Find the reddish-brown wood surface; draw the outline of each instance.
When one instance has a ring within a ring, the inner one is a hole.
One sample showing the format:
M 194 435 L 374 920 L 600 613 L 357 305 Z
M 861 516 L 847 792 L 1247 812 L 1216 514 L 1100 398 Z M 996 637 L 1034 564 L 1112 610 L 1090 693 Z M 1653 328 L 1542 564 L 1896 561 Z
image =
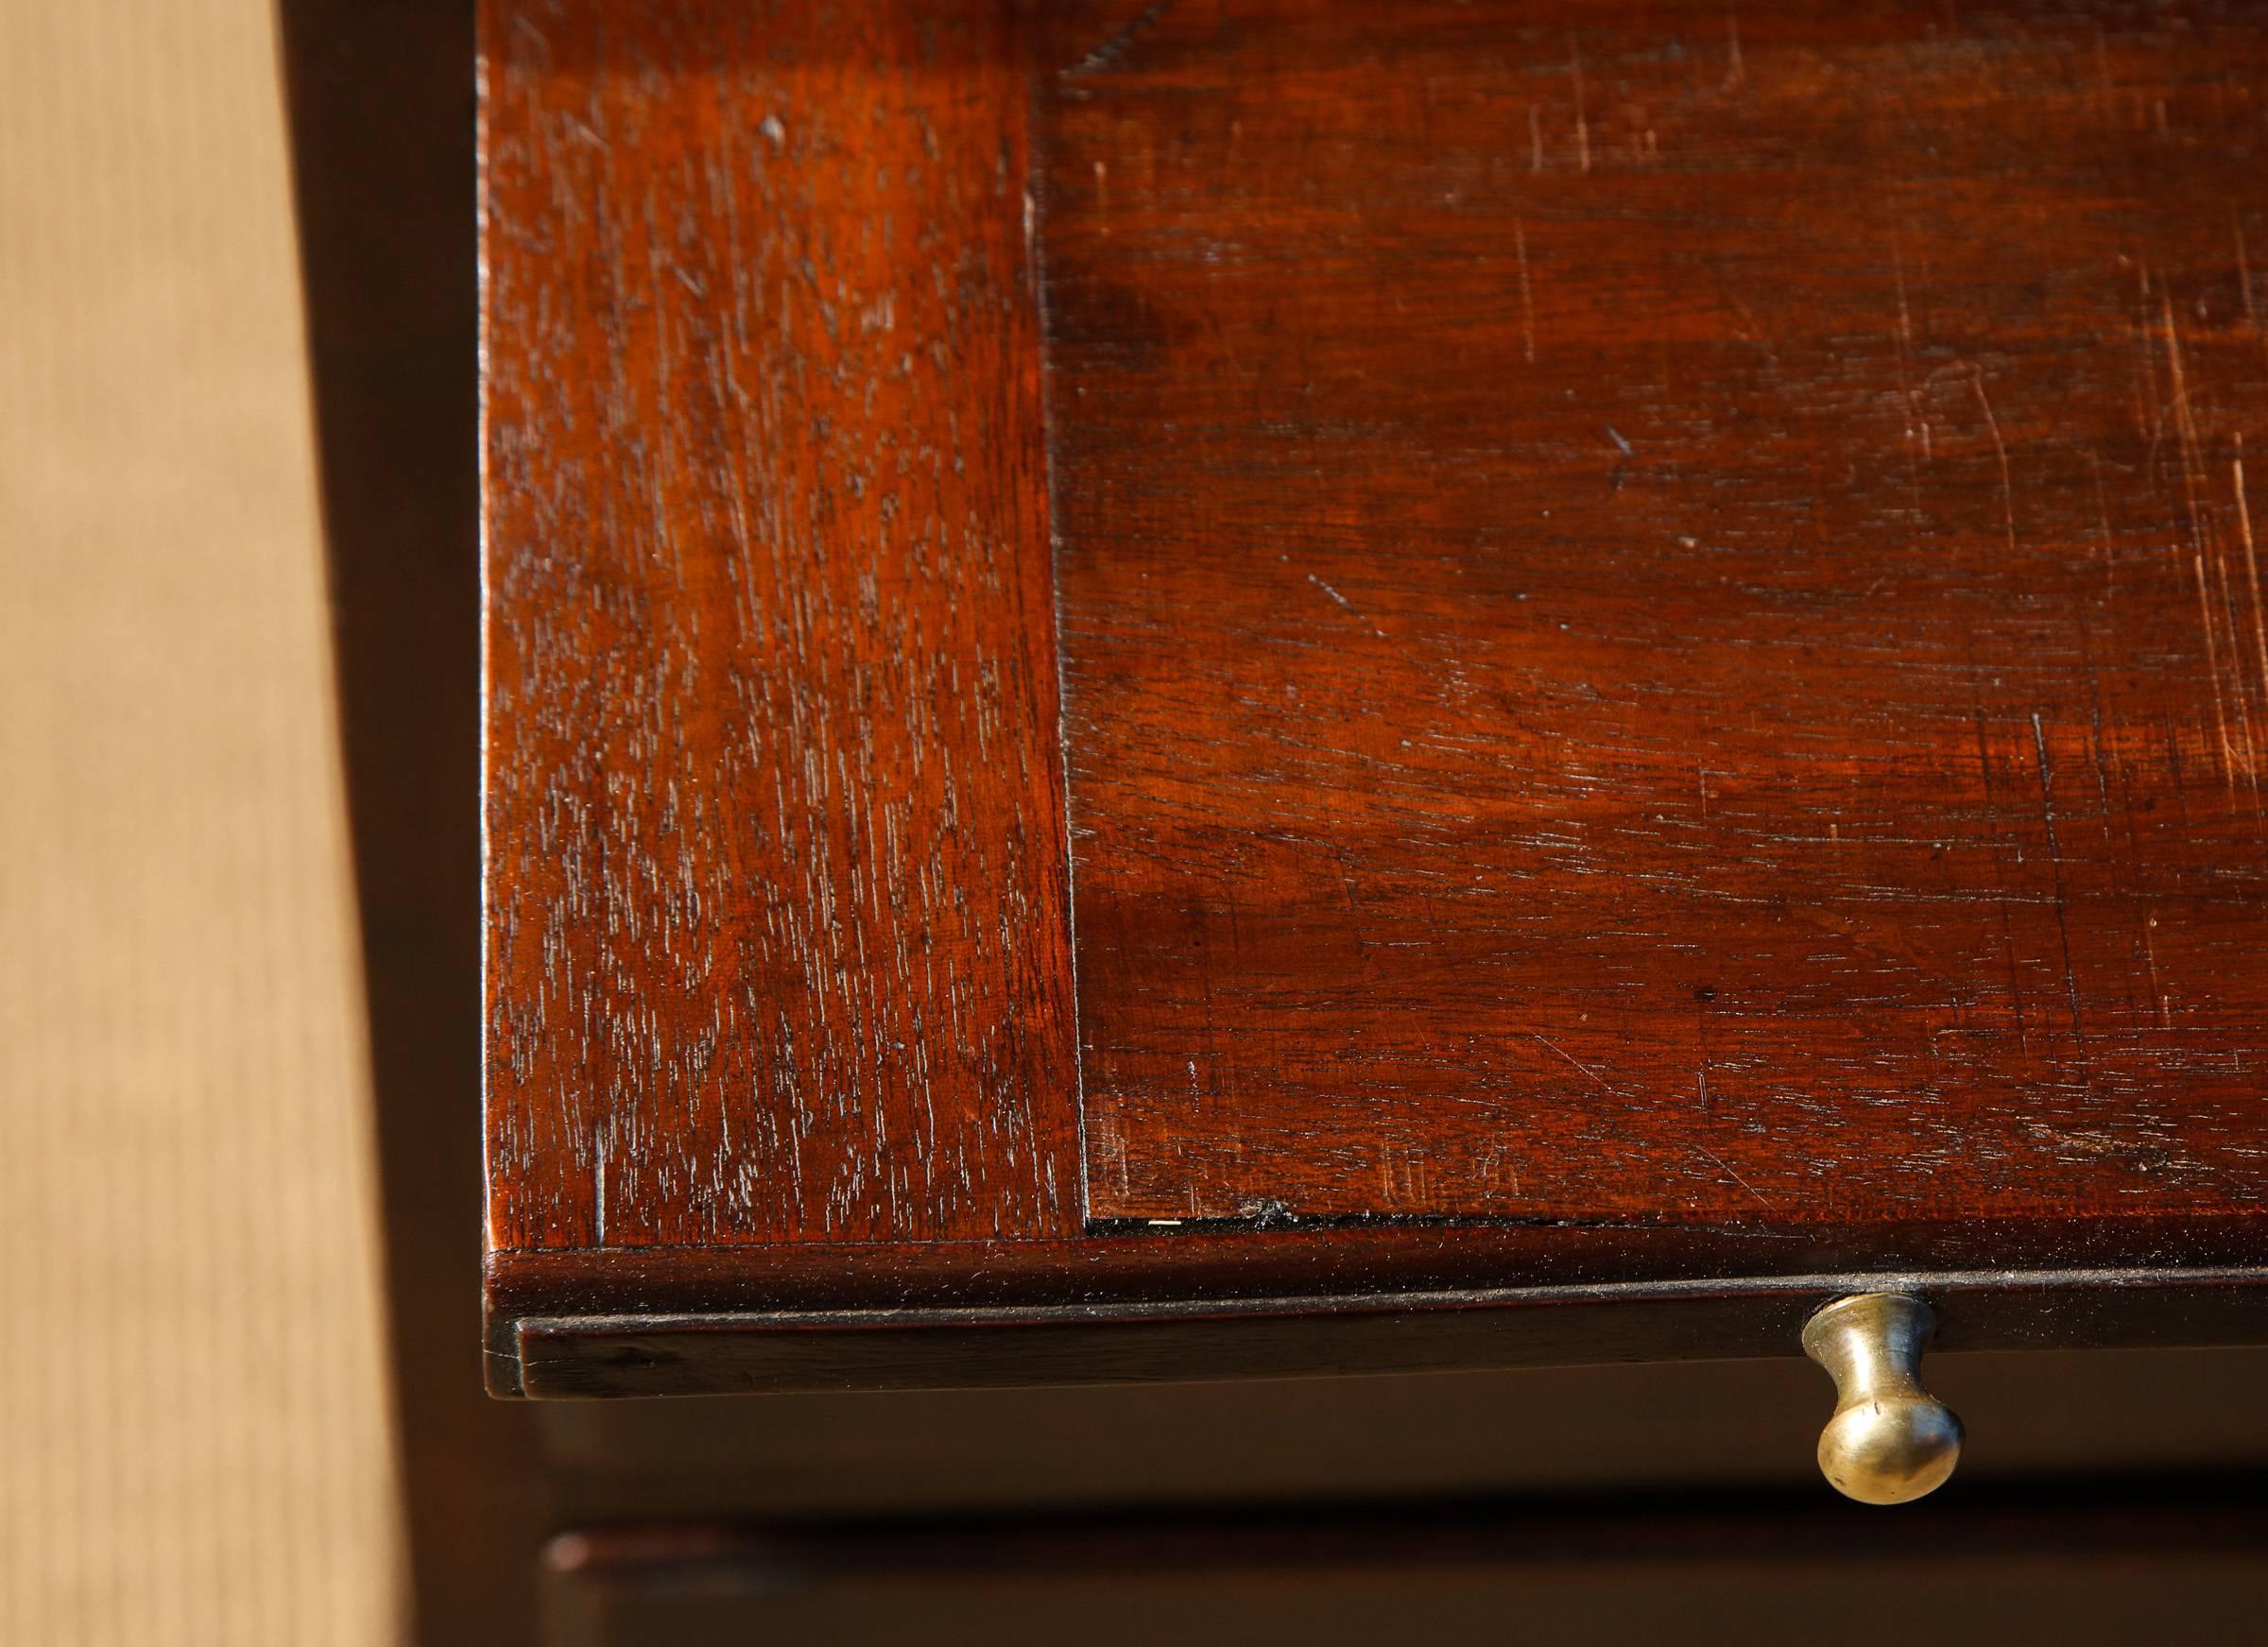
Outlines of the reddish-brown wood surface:
M 2246 437 L 2268 457 L 2268 341 L 2246 246 L 2268 248 L 2268 15 L 2254 9 L 2009 8 L 1968 26 L 1931 6 L 1410 5 L 1276 2 L 1163 10 L 1053 85 L 1042 202 L 1091 1213 L 1142 1218 L 1399 1214 L 1764 1221 L 2240 1209 L 2260 1199 L 2268 1017 L 2262 761 L 2268 757 L 2268 631 L 2242 485 Z
M 483 23 L 490 1244 L 497 1248 L 1069 1232 L 1080 1218 L 1062 824 L 1036 318 L 1024 229 L 1025 80 L 998 7 L 515 0 L 487 7 Z
M 2268 628 L 2242 468 L 2268 440 L 2268 13 L 2239 6 L 1913 7 L 1268 3 L 487 0 L 483 22 L 490 1245 L 496 1349 L 529 1317 L 1179 1297 L 2015 1266 L 2242 1265 L 2259 1258 L 2268 1048 Z

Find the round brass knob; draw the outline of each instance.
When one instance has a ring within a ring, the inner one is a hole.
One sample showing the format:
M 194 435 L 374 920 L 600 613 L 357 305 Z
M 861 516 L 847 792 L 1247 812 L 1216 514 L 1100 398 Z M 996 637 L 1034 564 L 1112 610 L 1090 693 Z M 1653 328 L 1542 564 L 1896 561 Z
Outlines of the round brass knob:
M 1918 1381 L 1919 1358 L 1935 1326 L 1934 1312 L 1918 1297 L 1877 1292 L 1845 1296 L 1815 1312 L 1802 1330 L 1803 1348 L 1835 1380 L 1837 1405 L 1818 1442 L 1817 1460 L 1829 1483 L 1849 1499 L 1879 1505 L 1904 1502 L 1926 1495 L 1949 1479 L 1958 1460 L 1964 1433 L 1958 1417 Z

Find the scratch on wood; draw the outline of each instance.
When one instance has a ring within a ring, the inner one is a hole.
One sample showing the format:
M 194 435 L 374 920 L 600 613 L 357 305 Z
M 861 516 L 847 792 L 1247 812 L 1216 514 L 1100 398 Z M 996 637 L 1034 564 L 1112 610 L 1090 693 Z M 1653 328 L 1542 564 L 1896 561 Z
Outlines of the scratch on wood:
M 1058 72 L 1061 78 L 1072 79 L 1119 63 L 1135 41 L 1155 27 L 1173 4 L 1173 0 L 1157 0 L 1135 18 L 1071 65 Z
M 1529 1032 L 1531 1038 L 1542 1045 L 1598 1086 L 1601 1089 L 1611 1091 L 1612 1088 L 1597 1072 L 1567 1053 L 1554 1041 L 1538 1032 Z
M 2210 682 L 2214 702 L 2219 751 L 2225 780 L 2232 791 L 2235 785 L 2237 763 L 2229 731 L 2215 634 L 2215 627 L 2203 554 L 2196 554 L 2192 558 Z
M 1932 459 L 1932 439 L 1927 410 L 1912 382 L 1911 369 L 1914 343 L 1912 318 L 1903 262 L 1902 237 L 1894 237 L 1892 253 L 1899 309 L 1897 335 L 1900 392 L 1907 407 L 1907 438 L 1918 438 L 1924 461 Z
M 2257 798 L 2259 792 L 2259 765 L 2250 719 L 2250 696 L 2242 650 L 2241 630 L 2225 556 L 2216 552 L 2213 558 L 2215 580 L 2219 588 L 2223 613 L 2227 626 L 2232 679 L 2231 693 L 2237 707 L 2240 741 L 2244 772 Z
M 2013 507 L 2012 473 L 2007 450 L 1983 383 L 1982 372 L 1971 367 L 1969 381 L 1985 420 L 2000 470 L 2006 546 L 2012 555 L 2017 545 Z
M 2268 614 L 2264 614 L 2258 571 L 2254 534 L 2249 511 L 2243 460 L 2239 457 L 2232 460 L 2232 483 L 2253 609 L 2256 644 L 2260 666 L 2263 695 L 2268 695 Z
M 1768 1210 L 1777 1210 L 1774 1203 L 1756 1189 L 1731 1166 L 1708 1147 L 1696 1141 L 1692 1147 L 1721 1170 L 1741 1189 Z
M 1371 624 L 1367 617 L 1335 588 L 1310 572 L 1307 575 L 1308 581 L 1350 615 L 1369 628 L 1376 637 L 1382 640 L 1389 639 L 1383 630 Z
M 2177 432 L 2181 446 L 2182 471 L 2192 549 L 2201 555 L 2208 546 L 2202 521 L 2199 494 L 2201 464 L 2200 442 L 2191 404 L 2182 351 L 2171 302 L 2170 290 L 2161 286 L 2160 300 Z

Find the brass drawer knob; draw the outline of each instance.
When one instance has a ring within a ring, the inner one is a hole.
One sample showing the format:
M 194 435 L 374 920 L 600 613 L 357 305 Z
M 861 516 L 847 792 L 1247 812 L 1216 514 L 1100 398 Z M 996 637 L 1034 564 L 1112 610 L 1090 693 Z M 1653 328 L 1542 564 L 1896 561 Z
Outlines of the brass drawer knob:
M 1935 1325 L 1934 1312 L 1921 1299 L 1898 1294 L 1873 1293 L 1844 1296 L 1814 1312 L 1802 1331 L 1806 1354 L 1828 1371 L 1837 1384 L 1838 1403 L 1818 1442 L 1817 1460 L 1828 1481 L 1845 1496 L 1863 1502 L 1887 1505 L 1924 1497 L 1949 1479 L 1958 1460 L 1964 1434 L 1959 1418 L 1919 1383 L 1919 1359 Z

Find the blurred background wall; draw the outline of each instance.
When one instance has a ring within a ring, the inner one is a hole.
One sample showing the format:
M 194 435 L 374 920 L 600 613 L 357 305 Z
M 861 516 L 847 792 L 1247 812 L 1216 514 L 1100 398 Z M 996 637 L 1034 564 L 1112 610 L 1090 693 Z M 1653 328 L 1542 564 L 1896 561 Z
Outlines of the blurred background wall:
M 0 1642 L 369 1643 L 400 1638 L 404 1558 L 385 1380 L 371 1118 L 276 23 L 268 6 L 239 0 L 0 0 L 0 1318 L 12 1339 L 0 1358 Z

